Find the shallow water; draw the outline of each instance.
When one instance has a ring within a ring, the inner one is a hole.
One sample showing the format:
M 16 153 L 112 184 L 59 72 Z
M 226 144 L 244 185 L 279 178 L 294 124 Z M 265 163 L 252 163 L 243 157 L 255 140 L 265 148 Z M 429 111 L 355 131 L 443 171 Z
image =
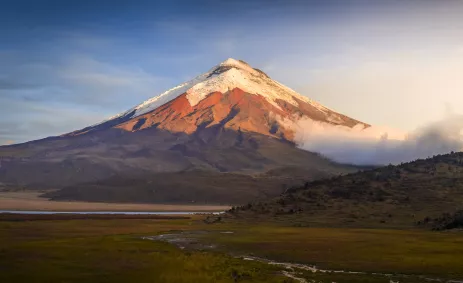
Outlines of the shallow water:
M 17 214 L 45 215 L 58 214 L 99 214 L 104 215 L 104 214 L 127 215 L 182 215 L 205 214 L 219 214 L 223 212 L 200 212 L 194 211 L 196 212 L 180 211 L 162 211 L 158 212 L 138 211 L 34 211 L 12 210 L 0 210 L 0 214 L 4 213 Z
M 463 280 L 452 280 L 440 278 L 430 278 L 425 275 L 420 275 L 418 274 L 412 275 L 396 273 L 394 274 L 357 271 L 323 269 L 313 265 L 299 263 L 281 262 L 265 258 L 248 255 L 238 255 L 233 253 L 230 255 L 244 260 L 261 262 L 267 264 L 280 266 L 284 268 L 282 272 L 283 275 L 296 281 L 302 283 L 308 283 L 309 281 L 301 277 L 301 271 L 309 271 L 313 273 L 340 274 L 363 275 L 368 276 L 383 277 L 391 283 L 399 283 L 403 279 L 413 278 L 417 279 L 421 279 L 425 282 L 458 283 L 463 283 Z M 209 233 L 229 234 L 229 236 L 233 237 L 234 231 L 209 231 L 203 230 L 201 231 L 184 231 L 176 233 L 161 234 L 154 236 L 142 237 L 142 239 L 167 242 L 176 246 L 181 249 L 206 250 L 213 250 L 217 248 L 217 245 L 201 241 L 200 236 Z M 315 283 L 318 281 L 310 280 L 310 282 Z

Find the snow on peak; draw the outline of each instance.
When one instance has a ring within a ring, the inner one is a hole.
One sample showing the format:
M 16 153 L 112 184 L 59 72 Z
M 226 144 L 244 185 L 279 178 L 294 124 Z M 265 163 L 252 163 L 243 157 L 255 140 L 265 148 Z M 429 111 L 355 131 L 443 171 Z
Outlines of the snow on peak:
M 205 73 L 200 75 L 193 79 L 177 86 L 157 96 L 152 98 L 129 110 L 113 117 L 115 118 L 127 115 L 131 113 L 131 118 L 136 117 L 152 111 L 166 103 L 185 93 L 190 105 L 194 106 L 206 97 L 213 92 L 220 92 L 224 93 L 235 88 L 239 88 L 248 93 L 263 96 L 265 99 L 278 108 L 277 99 L 285 101 L 298 107 L 297 101 L 294 98 L 301 100 L 314 106 L 324 113 L 328 109 L 306 97 L 299 94 L 293 90 L 273 80 L 260 70 L 252 68 L 249 64 L 241 60 L 237 60 L 232 58 L 228 58 Z
M 233 58 L 229 58 L 219 64 L 222 65 L 229 65 L 240 66 L 245 65 L 249 66 L 248 64 L 241 60 L 237 60 Z
M 214 68 L 221 67 L 229 67 L 238 69 L 245 70 L 251 73 L 255 73 L 257 71 L 250 66 L 250 65 L 245 62 L 241 60 L 237 60 L 232 58 L 228 58 L 228 59 L 224 61 Z

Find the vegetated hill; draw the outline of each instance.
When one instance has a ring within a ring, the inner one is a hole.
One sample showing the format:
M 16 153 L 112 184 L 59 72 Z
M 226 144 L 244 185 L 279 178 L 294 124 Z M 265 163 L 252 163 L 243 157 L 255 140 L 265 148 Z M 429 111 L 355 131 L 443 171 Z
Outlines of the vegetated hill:
M 439 216 L 443 213 L 454 213 L 463 208 L 463 153 L 453 153 L 394 166 L 388 166 L 371 170 L 306 183 L 302 186 L 295 187 L 288 190 L 280 196 L 266 201 L 253 202 L 241 207 L 235 207 L 224 218 L 235 218 L 252 221 L 258 219 L 262 221 L 274 221 L 288 223 L 295 225 L 336 225 L 359 226 L 410 226 L 427 217 L 431 219 Z
M 440 230 L 459 229 L 463 229 L 463 210 L 460 210 L 454 213 L 444 213 L 438 217 L 433 218 L 429 217 L 427 217 L 421 221 L 420 220 L 417 224 L 421 226 L 428 227 L 429 227 L 434 230 Z
M 191 190 L 194 185 L 180 186 L 170 174 L 194 170 L 206 171 L 210 174 L 231 173 L 254 175 L 289 167 L 308 171 L 309 176 L 324 172 L 330 175 L 355 171 L 352 166 L 339 166 L 317 154 L 298 149 L 295 145 L 293 128 L 287 125 L 301 118 L 334 125 L 370 127 L 368 125 L 331 110 L 275 81 L 261 71 L 253 68 L 243 61 L 228 59 L 192 80 L 177 86 L 103 122 L 63 135 L 17 145 L 0 147 L 0 182 L 14 186 L 36 189 L 66 189 L 65 197 L 91 200 L 124 201 L 124 197 L 119 194 L 120 187 L 113 182 L 114 178 L 121 177 L 139 184 L 152 181 L 148 176 L 167 174 L 165 180 L 173 180 L 170 186 L 163 181 L 151 182 L 150 190 L 164 190 L 162 198 L 147 198 L 155 202 L 176 199 L 183 202 L 190 201 L 189 193 L 185 192 L 185 199 L 166 196 L 174 189 L 167 189 L 176 186 Z M 89 193 L 70 193 L 70 190 L 86 190 L 97 187 L 106 189 L 107 193 L 96 192 L 94 197 Z M 202 201 L 210 201 L 212 196 L 217 196 L 216 187 L 201 192 Z M 228 185 L 228 193 L 232 200 L 243 182 Z M 194 184 L 196 180 L 194 175 L 186 174 L 184 183 Z M 283 184 L 278 184 L 278 190 L 265 190 L 278 195 Z M 128 198 L 144 200 L 146 195 Z M 115 190 L 109 194 L 109 183 Z M 60 198 L 58 191 L 53 198 Z

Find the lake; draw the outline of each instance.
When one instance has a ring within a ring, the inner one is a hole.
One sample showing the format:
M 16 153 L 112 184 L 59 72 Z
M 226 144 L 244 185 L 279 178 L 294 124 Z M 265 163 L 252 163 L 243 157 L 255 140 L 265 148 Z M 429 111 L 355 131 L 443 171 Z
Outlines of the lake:
M 99 214 L 103 215 L 105 214 L 128 215 L 183 215 L 204 214 L 220 214 L 224 212 L 202 212 L 194 211 L 196 212 L 180 211 L 162 211 L 158 212 L 128 211 L 35 211 L 13 210 L 0 210 L 0 214 L 4 213 L 17 214 L 30 214 L 35 215 L 40 214 L 44 215 L 57 214 Z

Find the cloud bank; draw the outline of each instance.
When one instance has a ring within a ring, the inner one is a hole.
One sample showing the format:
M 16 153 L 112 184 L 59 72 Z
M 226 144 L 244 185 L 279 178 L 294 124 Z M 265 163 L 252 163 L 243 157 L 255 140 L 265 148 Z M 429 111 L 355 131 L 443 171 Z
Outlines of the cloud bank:
M 307 119 L 302 119 L 295 122 L 290 122 L 295 134 L 295 141 L 301 149 L 319 153 L 328 158 L 337 162 L 358 165 L 378 165 L 397 164 L 435 155 L 448 153 L 452 151 L 463 151 L 463 116 L 452 114 L 441 120 L 421 127 L 409 133 L 404 133 L 396 130 L 373 126 L 365 129 L 362 124 L 352 128 L 341 126 L 336 126 Z

